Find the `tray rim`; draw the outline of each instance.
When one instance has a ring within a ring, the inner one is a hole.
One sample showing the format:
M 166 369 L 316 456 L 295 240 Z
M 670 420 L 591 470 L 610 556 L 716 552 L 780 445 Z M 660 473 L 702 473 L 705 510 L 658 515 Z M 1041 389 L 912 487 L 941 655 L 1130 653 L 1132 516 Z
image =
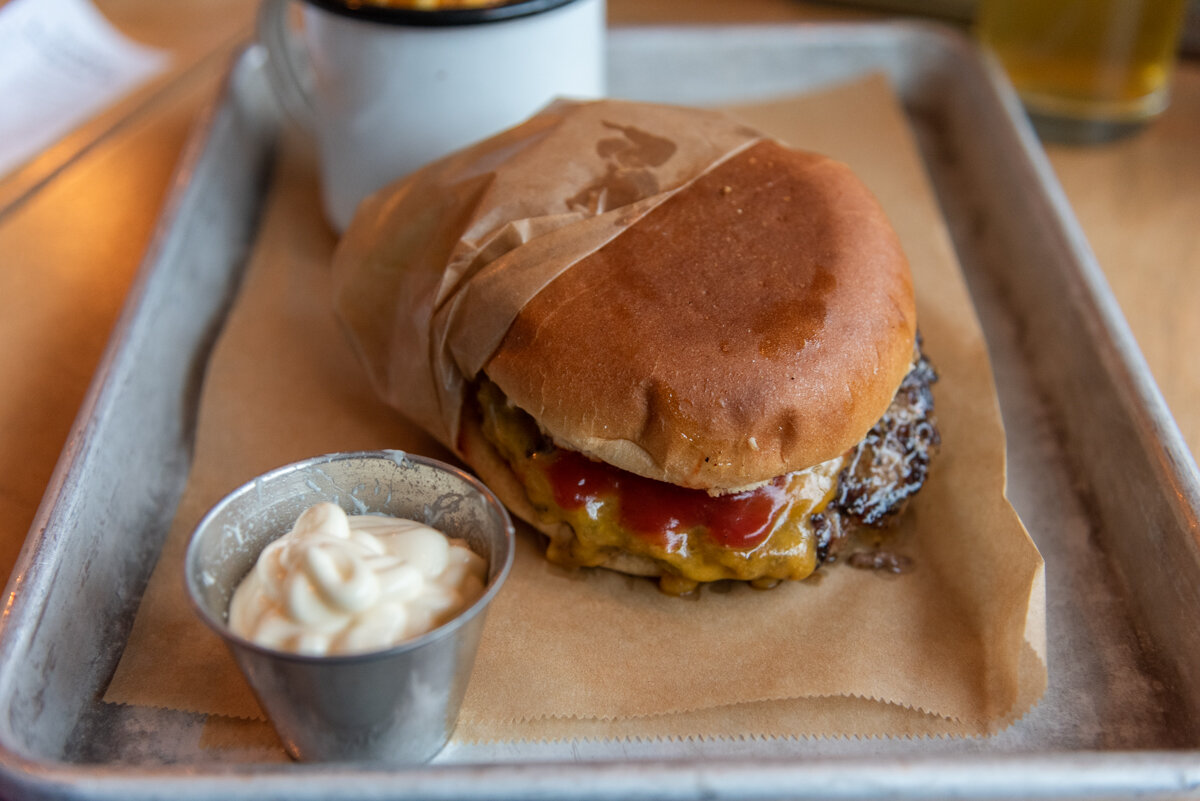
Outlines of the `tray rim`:
M 267 766 L 247 764 L 223 765 L 202 773 L 194 763 L 183 770 L 78 766 L 48 767 L 43 763 L 11 765 L 5 753 L 0 767 L 33 768 L 23 775 L 4 776 L 0 789 L 36 791 L 27 797 L 117 799 L 145 797 L 142 792 L 175 799 L 244 798 L 272 789 L 278 782 L 302 778 L 304 785 L 289 784 L 287 798 L 298 799 L 408 797 L 470 799 L 596 798 L 653 799 L 732 798 L 872 798 L 884 796 L 895 799 L 1037 797 L 1096 799 L 1106 797 L 1171 798 L 1194 795 L 1200 788 L 1200 762 L 1193 752 L 1088 752 L 1045 753 L 1037 756 L 983 755 L 877 760 L 855 757 L 802 762 L 785 758 L 706 762 L 680 760 L 499 763 L 480 765 L 436 765 L 399 769 L 380 766 L 278 764 Z M 579 793 L 581 786 L 609 788 L 598 794 Z M 377 783 L 385 779 L 397 792 L 381 792 Z M 1022 784 L 1013 784 L 1013 772 L 1020 772 Z
M 774 758 L 700 763 L 688 758 L 642 761 L 596 760 L 579 763 L 537 762 L 485 765 L 436 765 L 408 770 L 322 766 L 187 763 L 184 768 L 96 765 L 47 760 L 21 754 L 0 740 L 0 788 L 45 797 L 72 797 L 77 793 L 116 798 L 152 791 L 190 797 L 223 790 L 253 792 L 247 777 L 265 781 L 304 774 L 307 791 L 318 797 L 332 790 L 373 794 L 369 782 L 385 776 L 407 790 L 434 795 L 463 793 L 468 786 L 457 780 L 469 774 L 479 797 L 527 797 L 532 777 L 540 791 L 578 791 L 581 781 L 625 778 L 631 798 L 643 793 L 661 796 L 665 782 L 676 782 L 683 798 L 715 789 L 716 795 L 759 794 L 786 787 L 802 796 L 821 794 L 857 795 L 853 788 L 874 786 L 898 797 L 926 797 L 941 792 L 973 796 L 988 793 L 1099 793 L 1152 792 L 1172 795 L 1200 788 L 1200 751 L 1067 751 L 1037 756 L 1011 753 L 892 757 L 824 757 L 812 762 Z M 7 587 L 5 607 L 0 615 L 0 644 L 10 640 L 10 618 L 25 606 L 30 573 L 68 545 L 69 532 L 52 528 L 58 499 L 82 478 L 78 461 L 93 414 L 109 392 L 129 326 L 136 324 L 151 279 L 157 270 L 215 121 L 233 90 L 234 70 L 253 45 L 237 55 L 217 94 L 197 118 L 176 169 L 156 229 L 56 467 Z M 1178 478 L 1193 525 L 1200 495 L 1200 472 L 1163 400 L 1064 194 L 1008 83 L 990 67 L 997 97 L 1013 119 L 1015 131 L 1058 216 L 1056 220 L 1075 249 L 1093 309 L 1120 360 L 1158 444 Z M 770 24 L 615 27 L 609 32 L 624 37 L 703 30 L 722 37 L 762 34 L 801 38 L 832 31 L 864 42 L 900 32 L 954 48 L 965 46 L 961 35 L 941 25 L 912 21 Z M 1014 784 L 1012 766 L 1018 762 L 1029 769 L 1021 772 L 1025 784 Z M 932 787 L 926 769 L 944 777 Z

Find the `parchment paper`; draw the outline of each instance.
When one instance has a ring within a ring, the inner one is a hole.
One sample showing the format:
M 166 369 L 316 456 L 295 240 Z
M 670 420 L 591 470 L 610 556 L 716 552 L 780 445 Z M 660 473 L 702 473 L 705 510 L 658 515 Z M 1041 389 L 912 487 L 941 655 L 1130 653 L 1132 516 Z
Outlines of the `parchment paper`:
M 878 195 L 899 233 L 915 272 L 920 326 L 942 381 L 934 387 L 943 445 L 928 484 L 904 518 L 893 547 L 914 559 L 914 572 L 891 577 L 835 565 L 812 580 L 763 592 L 740 587 L 681 600 L 662 595 L 652 583 L 602 571 L 567 571 L 549 564 L 537 553 L 532 536 L 521 537 L 514 571 L 491 611 L 456 737 L 465 740 L 607 737 L 985 734 L 1003 728 L 1028 710 L 1046 688 L 1043 562 L 1004 496 L 1004 441 L 986 348 L 949 241 L 902 113 L 882 79 L 872 79 L 819 94 L 733 110 L 738 119 L 797 146 L 829 154 L 850 164 Z M 320 222 L 312 163 L 291 148 L 285 153 L 244 287 L 211 360 L 204 387 L 192 476 L 106 700 L 249 718 L 261 717 L 232 660 L 187 607 L 182 584 L 182 552 L 191 527 L 219 496 L 267 469 L 321 452 L 390 446 L 447 458 L 440 445 L 377 399 L 332 314 L 329 261 L 335 242 Z

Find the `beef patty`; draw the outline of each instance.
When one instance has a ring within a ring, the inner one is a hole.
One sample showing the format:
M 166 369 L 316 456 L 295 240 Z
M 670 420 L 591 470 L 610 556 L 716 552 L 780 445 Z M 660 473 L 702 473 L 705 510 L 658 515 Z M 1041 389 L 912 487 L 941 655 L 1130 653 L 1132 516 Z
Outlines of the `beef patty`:
M 909 499 L 919 491 L 926 479 L 930 462 L 941 442 L 933 413 L 934 405 L 931 384 L 937 381 L 937 373 L 920 348 L 922 343 L 919 333 L 914 348 L 914 365 L 902 382 L 891 404 L 883 416 L 849 455 L 847 466 L 840 472 L 836 496 L 823 512 L 813 516 L 812 521 L 819 537 L 818 557 L 821 562 L 835 560 L 851 531 L 858 526 L 882 529 L 902 513 Z

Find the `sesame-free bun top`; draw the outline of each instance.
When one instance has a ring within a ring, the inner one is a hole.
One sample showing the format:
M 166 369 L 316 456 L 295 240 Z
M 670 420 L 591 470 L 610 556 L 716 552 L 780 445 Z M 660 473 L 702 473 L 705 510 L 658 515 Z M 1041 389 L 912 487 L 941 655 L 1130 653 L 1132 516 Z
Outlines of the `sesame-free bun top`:
M 875 198 L 846 165 L 764 139 L 727 159 L 550 283 L 523 308 L 484 370 L 512 402 L 533 416 L 558 443 L 632 472 L 683 486 L 716 490 L 741 488 L 839 456 L 861 440 L 886 409 L 911 363 L 917 321 L 910 271 L 897 237 Z

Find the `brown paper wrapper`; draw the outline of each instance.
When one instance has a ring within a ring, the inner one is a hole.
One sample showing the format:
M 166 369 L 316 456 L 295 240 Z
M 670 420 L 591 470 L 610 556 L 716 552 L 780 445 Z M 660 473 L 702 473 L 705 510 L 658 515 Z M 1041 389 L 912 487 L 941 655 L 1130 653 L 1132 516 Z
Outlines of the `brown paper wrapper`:
M 604 571 L 568 571 L 546 563 L 530 536 L 521 537 L 514 570 L 491 611 L 455 737 L 468 741 L 549 739 L 841 735 L 977 735 L 997 731 L 1028 711 L 1046 684 L 1043 564 L 1004 494 L 1004 438 L 984 340 L 902 111 L 881 78 L 818 94 L 732 110 L 735 125 L 710 116 L 715 129 L 697 135 L 700 158 L 714 163 L 755 138 L 743 123 L 795 145 L 847 161 L 879 197 L 894 222 L 913 267 L 920 325 L 941 380 L 935 389 L 943 447 L 930 479 L 895 533 L 894 547 L 914 560 L 914 572 L 891 577 L 835 565 L 812 579 L 761 593 L 742 586 L 683 600 L 664 596 L 649 582 Z M 286 151 L 245 284 L 211 360 L 202 398 L 193 473 L 106 700 L 246 718 L 262 717 L 230 656 L 189 610 L 182 585 L 182 550 L 192 527 L 218 497 L 266 469 L 317 453 L 384 446 L 447 456 L 422 430 L 387 407 L 372 389 L 333 317 L 328 263 L 334 243 L 320 224 L 311 162 Z M 517 287 L 493 308 L 454 290 L 463 279 L 485 273 L 500 254 L 515 254 L 544 235 L 561 246 L 574 226 L 597 226 L 586 239 L 596 247 L 628 223 L 594 197 L 575 210 L 540 207 L 520 218 L 531 222 L 489 240 L 444 237 L 442 252 L 462 268 L 445 283 L 438 281 L 427 328 L 419 330 L 393 312 L 381 314 L 361 356 L 412 358 L 393 371 L 425 366 L 423 423 L 446 438 L 456 374 L 470 373 L 529 291 L 583 255 L 576 247 L 546 247 L 550 268 L 518 270 Z M 426 225 L 438 227 L 453 192 L 515 191 L 486 167 L 469 180 L 428 196 Z M 471 315 L 494 314 L 495 332 L 461 340 L 449 308 L 466 303 Z M 385 249 L 378 252 L 379 303 L 395 302 Z M 509 154 L 553 127 L 510 132 Z M 208 741 L 226 746 L 245 729 L 225 723 Z M 663 174 L 643 204 L 681 184 Z M 529 173 L 552 183 L 559 175 L 550 168 Z M 400 348 L 413 335 L 419 349 Z M 391 242 L 393 254 L 411 245 Z
M 555 278 L 713 167 L 763 137 L 757 132 L 718 112 L 611 101 L 579 103 L 563 101 L 510 130 L 427 167 L 410 178 L 365 200 L 335 254 L 336 305 L 381 396 L 452 450 L 455 446 L 466 384 L 484 366 L 525 304 Z M 603 443 L 593 453 L 604 458 Z

